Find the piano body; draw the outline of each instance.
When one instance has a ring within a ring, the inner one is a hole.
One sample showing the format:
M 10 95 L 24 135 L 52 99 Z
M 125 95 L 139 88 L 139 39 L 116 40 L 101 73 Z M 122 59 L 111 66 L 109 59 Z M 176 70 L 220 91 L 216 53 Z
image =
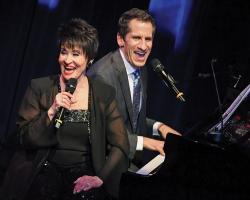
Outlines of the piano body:
M 159 200 L 163 199 L 172 200 L 179 200 L 188 199 L 192 200 L 197 199 L 201 200 L 222 199 L 233 199 L 237 200 L 244 199 L 250 199 L 250 161 L 248 157 L 236 149 L 226 150 L 216 145 L 194 141 L 184 137 L 177 136 L 172 134 L 168 134 L 164 148 L 166 155 L 163 164 L 154 172 L 150 175 L 141 175 L 131 172 L 127 172 L 123 174 L 120 185 L 120 200 L 127 200 L 140 199 L 145 200 L 154 199 Z

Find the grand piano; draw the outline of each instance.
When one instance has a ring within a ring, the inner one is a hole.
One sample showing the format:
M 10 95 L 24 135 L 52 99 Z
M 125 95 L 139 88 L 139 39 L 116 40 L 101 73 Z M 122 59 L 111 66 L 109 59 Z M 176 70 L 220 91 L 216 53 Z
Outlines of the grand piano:
M 236 147 L 232 147 L 226 149 L 215 144 L 192 140 L 187 138 L 171 134 L 168 134 L 164 148 L 166 154 L 164 162 L 155 171 L 148 175 L 142 175 L 131 172 L 127 172 L 122 175 L 119 198 L 121 200 L 146 200 L 153 199 L 160 200 L 164 199 L 171 200 L 192 200 L 197 199 L 201 200 L 228 199 L 233 200 L 250 199 L 250 159 Z

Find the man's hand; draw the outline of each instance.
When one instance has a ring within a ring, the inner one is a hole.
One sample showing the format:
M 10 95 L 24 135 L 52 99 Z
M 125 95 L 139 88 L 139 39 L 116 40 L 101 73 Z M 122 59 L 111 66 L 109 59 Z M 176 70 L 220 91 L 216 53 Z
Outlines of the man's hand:
M 168 126 L 164 124 L 161 124 L 158 128 L 158 130 L 161 134 L 164 139 L 166 139 L 167 134 L 170 133 L 171 133 L 181 136 L 181 134 L 175 130 Z
M 145 137 L 143 137 L 143 147 L 150 150 L 157 151 L 162 155 L 165 155 L 163 148 L 164 146 L 164 141 L 157 140 Z

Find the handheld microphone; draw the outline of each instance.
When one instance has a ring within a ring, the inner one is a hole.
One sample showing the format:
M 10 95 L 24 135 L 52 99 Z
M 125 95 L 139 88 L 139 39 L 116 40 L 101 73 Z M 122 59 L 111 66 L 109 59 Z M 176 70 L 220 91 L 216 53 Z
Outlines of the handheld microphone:
M 73 94 L 76 88 L 77 83 L 77 79 L 73 78 L 70 78 L 66 83 L 66 87 L 65 91 L 70 93 Z M 58 130 L 63 122 L 63 119 L 64 107 L 61 107 L 59 115 L 57 119 L 55 119 L 55 126 Z
M 180 100 L 181 101 L 185 102 L 184 95 L 184 93 L 179 91 L 175 85 L 176 82 L 172 76 L 164 70 L 164 67 L 158 59 L 155 58 L 151 60 L 150 64 L 153 68 L 153 69 L 160 77 L 167 86 L 168 87 L 172 89 L 176 95 L 176 98 Z

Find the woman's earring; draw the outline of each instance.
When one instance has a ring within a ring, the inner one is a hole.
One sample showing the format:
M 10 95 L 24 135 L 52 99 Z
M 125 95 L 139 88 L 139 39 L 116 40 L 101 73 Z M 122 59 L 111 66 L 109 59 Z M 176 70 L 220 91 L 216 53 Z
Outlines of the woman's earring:
M 88 70 L 94 61 L 94 59 L 92 59 L 92 61 L 91 59 L 87 65 L 87 68 Z

